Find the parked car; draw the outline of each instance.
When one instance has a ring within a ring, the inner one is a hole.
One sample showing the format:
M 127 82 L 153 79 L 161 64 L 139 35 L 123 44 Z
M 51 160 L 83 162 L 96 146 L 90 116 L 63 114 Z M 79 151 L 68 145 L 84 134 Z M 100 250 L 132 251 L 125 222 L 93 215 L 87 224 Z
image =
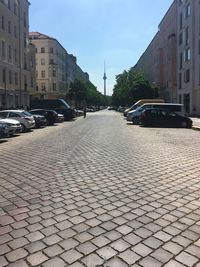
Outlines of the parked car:
M 7 124 L 5 123 L 0 123 L 0 138 L 8 136 L 9 132 L 9 128 Z
M 124 113 L 124 117 L 126 117 L 129 112 L 135 110 L 139 107 L 146 103 L 164 103 L 166 102 L 162 99 L 142 99 L 136 102 L 130 107 L 126 109 L 125 109 Z
M 4 118 L 0 116 L 0 123 L 5 124 L 8 128 L 8 137 L 11 136 L 12 136 L 16 133 L 18 133 L 22 131 L 22 127 L 20 123 L 19 122 L 19 121 L 12 119 L 6 119 L 8 118 L 4 119 Z
M 176 113 L 172 111 L 159 109 L 148 109 L 143 111 L 142 111 L 140 119 L 140 124 L 144 126 L 158 126 L 165 127 L 163 126 L 172 127 L 176 127 L 191 128 L 192 126 L 192 120 L 189 118 L 185 116 L 179 115 Z
M 30 113 L 34 115 L 43 115 L 45 118 L 47 122 L 47 125 L 52 125 L 58 121 L 58 114 L 57 112 L 53 110 L 43 109 L 33 109 L 35 110 L 30 110 Z
M 25 110 L 2 110 L 4 111 L 0 111 L 0 116 L 4 118 L 7 118 L 17 120 L 22 126 L 22 131 L 24 132 L 31 129 L 35 127 L 35 121 L 32 115 L 33 114 L 31 114 Z
M 62 99 L 47 99 L 41 100 L 42 99 L 38 100 L 31 100 L 30 105 L 31 109 L 43 109 L 54 110 L 59 114 L 63 114 L 66 121 L 67 120 L 73 120 L 71 119 L 75 118 L 75 113 L 74 109 L 72 109 L 66 101 Z
M 83 110 L 77 109 L 75 109 L 75 112 L 76 116 L 83 116 L 84 114 Z
M 184 115 L 185 113 L 184 105 L 183 104 L 167 103 L 147 103 L 140 106 L 135 110 L 128 112 L 127 117 L 127 121 L 131 121 L 135 124 L 138 124 L 140 117 L 141 114 L 143 110 L 152 108 L 159 109 L 163 109 L 175 112 L 180 115 Z
M 62 114 L 58 114 L 58 118 L 57 122 L 60 123 L 64 122 L 65 118 L 64 120 L 64 115 Z
M 35 122 L 35 127 L 38 128 L 43 127 L 41 126 L 46 126 L 47 122 L 46 118 L 44 117 L 46 116 L 40 115 L 35 115 L 37 114 L 33 115 Z

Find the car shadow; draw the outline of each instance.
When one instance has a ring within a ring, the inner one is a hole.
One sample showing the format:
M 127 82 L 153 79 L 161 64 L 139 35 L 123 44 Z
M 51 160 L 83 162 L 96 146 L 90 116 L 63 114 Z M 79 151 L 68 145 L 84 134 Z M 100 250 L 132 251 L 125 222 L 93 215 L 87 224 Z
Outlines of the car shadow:
M 6 140 L 4 139 L 0 139 L 0 144 L 3 143 L 4 143 L 8 142 L 7 138 Z

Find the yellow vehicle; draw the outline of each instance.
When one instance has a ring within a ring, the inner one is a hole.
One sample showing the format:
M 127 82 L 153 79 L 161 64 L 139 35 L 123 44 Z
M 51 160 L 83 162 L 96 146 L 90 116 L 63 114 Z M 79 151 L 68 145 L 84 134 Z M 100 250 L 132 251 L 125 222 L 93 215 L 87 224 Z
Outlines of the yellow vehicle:
M 164 103 L 166 102 L 162 99 L 142 99 L 140 100 L 135 103 L 130 107 L 124 111 L 124 116 L 126 117 L 128 112 L 134 110 L 138 107 L 144 104 L 149 103 Z

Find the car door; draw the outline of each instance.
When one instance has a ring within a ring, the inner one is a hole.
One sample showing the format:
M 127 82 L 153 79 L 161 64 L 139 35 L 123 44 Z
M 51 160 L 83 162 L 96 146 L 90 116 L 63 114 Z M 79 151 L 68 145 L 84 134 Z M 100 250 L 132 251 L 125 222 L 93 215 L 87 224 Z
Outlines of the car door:
M 179 117 L 176 113 L 172 112 L 168 112 L 166 115 L 166 125 L 169 126 L 174 127 L 179 125 Z
M 0 112 L 0 116 L 4 119 L 8 118 L 9 114 L 9 112 Z
M 23 119 L 22 118 L 18 113 L 14 112 L 9 112 L 8 118 L 17 120 L 18 121 L 20 122 L 18 123 L 23 123 Z

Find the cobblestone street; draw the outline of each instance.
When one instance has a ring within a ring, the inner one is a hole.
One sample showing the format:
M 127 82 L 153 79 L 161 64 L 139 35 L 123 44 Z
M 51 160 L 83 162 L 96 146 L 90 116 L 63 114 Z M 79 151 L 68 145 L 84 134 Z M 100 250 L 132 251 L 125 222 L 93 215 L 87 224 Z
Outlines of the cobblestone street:
M 104 110 L 99 112 L 88 114 L 86 119 L 79 117 L 76 121 L 64 123 L 20 135 L 0 144 L 0 267 L 6 266 L 23 267 L 30 266 L 61 267 L 65 266 L 78 267 L 119 267 L 134 266 L 157 267 L 162 266 L 173 267 L 190 266 L 200 267 L 200 152 L 199 148 L 200 132 L 188 129 L 144 128 L 127 124 L 122 115 L 116 112 Z

